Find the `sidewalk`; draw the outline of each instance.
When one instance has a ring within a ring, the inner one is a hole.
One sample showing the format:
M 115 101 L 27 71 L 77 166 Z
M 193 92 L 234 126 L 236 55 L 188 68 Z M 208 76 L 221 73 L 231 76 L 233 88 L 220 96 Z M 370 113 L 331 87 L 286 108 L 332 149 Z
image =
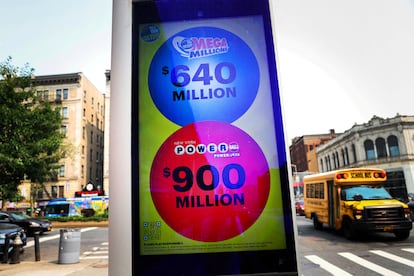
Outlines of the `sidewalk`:
M 17 276 L 86 276 L 104 276 L 108 275 L 108 260 L 101 260 L 82 260 L 78 263 L 70 264 L 60 264 L 56 261 L 51 262 L 49 261 L 41 261 L 37 262 L 31 261 L 24 261 L 17 264 L 0 264 L 0 275 Z
M 79 259 L 79 263 L 67 264 L 59 264 L 57 259 L 52 261 L 21 261 L 17 264 L 4 264 L 0 263 L 0 276 L 67 276 L 108 276 L 108 259 Z M 53 228 L 56 229 L 62 228 L 95 227 L 108 227 L 108 221 L 104 222 L 68 222 L 64 223 L 56 222 L 52 222 Z

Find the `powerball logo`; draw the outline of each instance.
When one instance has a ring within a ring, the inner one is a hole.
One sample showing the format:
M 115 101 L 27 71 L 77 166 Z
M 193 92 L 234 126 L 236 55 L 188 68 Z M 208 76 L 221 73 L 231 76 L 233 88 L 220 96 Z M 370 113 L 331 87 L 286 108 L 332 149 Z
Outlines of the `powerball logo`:
M 201 37 L 196 37 L 188 38 L 179 36 L 175 36 L 172 41 L 173 46 L 178 53 L 182 56 L 191 59 L 211 56 L 220 54 L 227 53 L 229 48 L 226 38 Z

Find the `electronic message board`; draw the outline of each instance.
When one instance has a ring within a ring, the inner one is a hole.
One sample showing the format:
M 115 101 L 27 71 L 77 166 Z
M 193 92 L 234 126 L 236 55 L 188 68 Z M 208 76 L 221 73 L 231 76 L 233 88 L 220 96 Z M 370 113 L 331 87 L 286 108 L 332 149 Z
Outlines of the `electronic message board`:
M 133 250 L 134 274 L 203 275 L 284 272 L 297 272 L 295 246 L 285 144 L 269 4 L 268 0 L 163 0 L 163 1 L 133 1 L 132 62 L 132 194 Z

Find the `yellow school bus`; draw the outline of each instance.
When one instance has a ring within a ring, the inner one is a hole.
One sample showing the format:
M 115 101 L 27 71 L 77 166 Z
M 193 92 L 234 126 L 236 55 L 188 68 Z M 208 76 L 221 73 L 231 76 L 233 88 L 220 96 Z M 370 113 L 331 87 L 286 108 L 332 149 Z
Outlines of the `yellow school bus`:
M 313 220 L 313 224 L 314 228 L 320 230 L 325 224 L 331 229 L 342 231 L 345 237 L 349 239 L 354 239 L 359 234 L 374 232 L 393 232 L 397 238 L 402 240 L 409 237 L 412 226 L 409 207 L 391 196 L 384 187 L 387 178 L 385 170 L 373 168 L 353 168 L 310 175 L 304 177 L 304 201 L 305 217 Z

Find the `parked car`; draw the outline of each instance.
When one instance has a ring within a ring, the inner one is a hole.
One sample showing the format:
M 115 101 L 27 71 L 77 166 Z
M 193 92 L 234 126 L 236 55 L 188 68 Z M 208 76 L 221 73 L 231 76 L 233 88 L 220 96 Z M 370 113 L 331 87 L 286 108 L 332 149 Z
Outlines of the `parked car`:
M 8 223 L 15 224 L 19 226 L 24 229 L 28 236 L 33 236 L 37 232 L 41 234 L 52 230 L 52 225 L 49 220 L 33 218 L 23 213 L 15 212 L 0 212 L 0 223 Z
M 25 246 L 27 242 L 27 237 L 24 231 L 21 227 L 14 224 L 4 223 L 0 223 L 0 256 L 3 256 L 5 249 L 6 239 L 8 236 L 9 242 L 8 254 L 10 254 L 13 249 L 13 245 L 15 237 L 19 236 L 22 242 L 21 252 L 23 252 L 23 246 Z
M 301 216 L 305 215 L 304 202 L 303 200 L 297 200 L 295 203 L 296 213 L 297 215 L 301 215 Z

